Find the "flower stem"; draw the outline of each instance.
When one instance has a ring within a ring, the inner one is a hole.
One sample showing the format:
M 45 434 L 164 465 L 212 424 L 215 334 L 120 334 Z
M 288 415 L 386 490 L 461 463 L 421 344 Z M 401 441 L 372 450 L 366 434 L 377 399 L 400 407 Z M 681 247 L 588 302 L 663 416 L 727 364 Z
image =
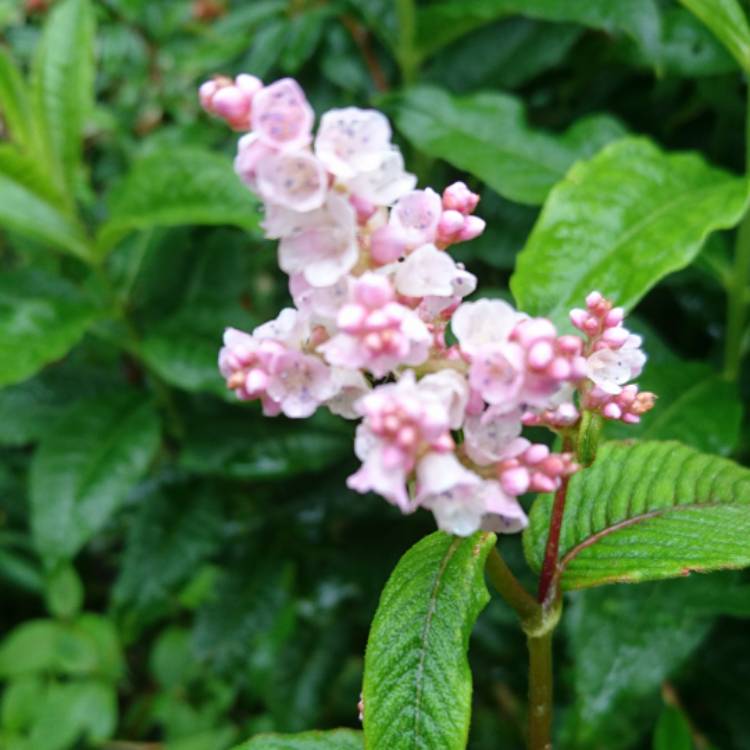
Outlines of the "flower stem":
M 728 290 L 727 311 L 727 324 L 724 375 L 727 380 L 736 382 L 739 376 L 742 356 L 742 348 L 744 329 L 747 322 L 747 304 L 745 293 L 750 277 L 750 210 L 747 211 L 739 227 L 736 240 L 733 272 Z M 749 87 L 746 106 L 746 171 L 750 173 L 750 89 Z
M 521 584 L 514 575 L 495 547 L 492 547 L 486 562 L 486 573 L 493 586 L 507 603 L 515 610 L 522 622 L 528 621 L 539 616 L 540 606 Z
M 530 667 L 529 674 L 529 726 L 528 746 L 529 750 L 552 750 L 551 734 L 553 699 L 552 629 L 538 637 L 529 635 L 527 640 Z
M 563 477 L 560 486 L 555 494 L 551 516 L 550 525 L 543 565 L 539 580 L 538 599 L 540 603 L 546 602 L 550 594 L 558 567 L 559 546 L 568 485 L 568 477 Z

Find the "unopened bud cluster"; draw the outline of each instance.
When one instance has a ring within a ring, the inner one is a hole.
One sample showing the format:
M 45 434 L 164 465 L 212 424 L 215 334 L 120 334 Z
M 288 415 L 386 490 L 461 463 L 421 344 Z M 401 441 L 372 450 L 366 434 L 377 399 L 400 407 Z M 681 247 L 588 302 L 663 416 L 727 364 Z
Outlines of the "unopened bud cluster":
M 279 240 L 278 263 L 288 275 L 293 306 L 250 333 L 227 328 L 219 358 L 220 371 L 240 400 L 258 400 L 267 416 L 310 417 L 321 405 L 346 418 L 361 419 L 354 448 L 363 465 L 347 482 L 357 492 L 375 491 L 407 513 L 421 507 L 432 510 L 441 529 L 464 536 L 482 528 L 514 533 L 528 523 L 517 497 L 527 492 L 553 492 L 565 477 L 579 469 L 570 453 L 557 454 L 521 436 L 523 425 L 542 425 L 558 431 L 576 428 L 581 409 L 596 410 L 606 418 L 632 422 L 653 405 L 653 396 L 626 384 L 640 373 L 645 361 L 640 339 L 622 327 L 623 313 L 595 291 L 588 296 L 586 309 L 572 311 L 571 320 L 584 336 L 560 335 L 549 319 L 528 317 L 500 299 L 462 300 L 476 289 L 477 279 L 446 251 L 452 244 L 477 238 L 486 224 L 474 214 L 480 197 L 459 181 L 439 192 L 418 188 L 391 137 L 389 121 L 378 111 L 351 107 L 326 111 L 313 135 L 314 113 L 300 86 L 288 77 L 266 86 L 253 76 L 240 74 L 236 79 L 214 78 L 199 89 L 203 107 L 241 132 L 234 170 L 263 203 L 265 236 Z M 449 326 L 456 343 L 445 343 Z

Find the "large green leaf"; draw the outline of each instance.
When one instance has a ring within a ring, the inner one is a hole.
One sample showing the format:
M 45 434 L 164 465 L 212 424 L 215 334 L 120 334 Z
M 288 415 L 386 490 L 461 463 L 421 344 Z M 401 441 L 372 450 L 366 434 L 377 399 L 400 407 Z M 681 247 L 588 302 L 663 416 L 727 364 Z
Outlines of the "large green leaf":
M 258 736 L 234 748 L 234 750 L 361 750 L 364 746 L 361 732 L 341 729 L 322 732 L 316 731 L 293 735 L 267 734 Z
M 707 165 L 698 154 L 667 154 L 646 139 L 628 138 L 609 145 L 590 161 L 576 164 L 550 194 L 524 250 L 520 254 L 511 287 L 519 308 L 533 315 L 547 315 L 560 324 L 567 319 L 567 310 L 580 306 L 587 293 L 595 289 L 614 298 L 617 304 L 629 309 L 664 276 L 687 265 L 695 258 L 707 236 L 713 231 L 733 227 L 743 216 L 748 203 L 748 182 Z
M 495 541 L 494 534 L 481 533 L 462 539 L 437 532 L 420 541 L 401 559 L 384 589 L 371 629 L 366 652 L 363 695 L 365 743 L 372 748 L 442 750 L 464 750 L 467 741 L 471 709 L 472 678 L 466 655 L 471 630 L 478 615 L 490 598 L 484 584 L 484 562 Z
M 9 144 L 0 144 L 0 227 L 17 232 L 22 235 L 42 242 L 56 249 L 68 252 L 83 259 L 87 259 L 92 255 L 85 233 L 79 222 L 62 207 L 59 194 L 47 174 L 42 171 L 38 159 L 21 153 L 16 147 Z
M 660 28 L 660 17 L 655 0 L 511 0 L 444 0 L 428 4 L 420 9 L 418 20 L 418 39 L 420 53 L 424 56 L 430 55 L 451 41 L 473 29 L 508 15 L 519 14 L 543 20 L 574 22 L 611 32 L 621 30 L 645 44 L 658 40 Z
M 230 158 L 194 148 L 175 148 L 154 153 L 136 162 L 126 177 L 113 191 L 109 201 L 110 219 L 99 229 L 98 244 L 100 252 L 105 253 L 129 232 L 160 226 L 195 225 L 235 225 L 250 231 L 257 228 L 260 218 L 257 202 L 234 173 Z
M 501 195 L 517 202 L 537 205 L 543 202 L 548 192 L 576 160 L 590 156 L 607 143 L 624 135 L 625 131 L 618 121 L 608 116 L 594 115 L 580 120 L 560 136 L 529 127 L 526 121 L 522 102 L 515 97 L 497 92 L 484 92 L 462 97 L 453 96 L 437 87 L 419 86 L 406 91 L 395 99 L 395 116 L 398 127 L 417 148 L 432 156 L 441 158 L 481 179 Z
M 80 162 L 85 121 L 93 107 L 94 93 L 94 19 L 89 0 L 64 0 L 57 3 L 47 18 L 42 39 L 37 48 L 32 73 L 32 91 L 36 113 L 40 120 L 50 153 L 64 184 L 71 188 L 75 182 L 75 174 Z
M 750 28 L 744 11 L 738 0 L 679 0 L 706 25 L 726 47 L 745 71 L 750 73 Z
M 0 386 L 19 382 L 31 376 L 45 365 L 65 355 L 82 336 L 97 313 L 90 301 L 65 280 L 36 271 L 25 269 L 0 275 Z
M 609 750 L 625 750 L 647 732 L 659 709 L 661 684 L 674 674 L 704 641 L 718 615 L 750 616 L 750 592 L 747 585 L 739 582 L 735 573 L 724 572 L 710 575 L 694 575 L 685 580 L 660 581 L 634 586 L 612 586 L 580 592 L 570 598 L 563 623 L 571 658 L 570 680 L 574 701 L 565 723 L 561 746 L 584 750 L 605 747 Z
M 71 557 L 95 534 L 103 527 L 148 466 L 159 444 L 159 421 L 151 403 L 140 394 L 125 394 L 120 396 L 77 403 L 42 440 L 32 462 L 30 476 L 31 523 L 35 546 L 44 559 L 50 562 Z
M 613 582 L 634 582 L 686 575 L 691 572 L 750 566 L 750 471 L 726 459 L 704 454 L 676 442 L 653 442 L 634 444 L 612 442 L 602 446 L 593 465 L 574 476 L 570 483 L 560 541 L 562 585 L 566 590 L 590 587 Z M 552 495 L 539 496 L 532 509 L 529 528 L 524 533 L 525 550 L 530 564 L 538 570 L 543 559 L 552 502 Z

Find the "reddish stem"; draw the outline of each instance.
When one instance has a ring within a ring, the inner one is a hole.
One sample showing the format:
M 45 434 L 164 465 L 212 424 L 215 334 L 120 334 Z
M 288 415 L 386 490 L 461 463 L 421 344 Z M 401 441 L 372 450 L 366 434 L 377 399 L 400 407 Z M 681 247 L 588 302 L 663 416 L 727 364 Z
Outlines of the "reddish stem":
M 366 27 L 349 15 L 345 14 L 340 17 L 341 23 L 345 26 L 359 50 L 367 67 L 376 89 L 381 92 L 387 92 L 390 88 L 386 77 L 383 71 L 375 51 L 371 46 L 369 33 Z
M 550 587 L 557 571 L 560 537 L 563 519 L 569 478 L 567 476 L 562 478 L 560 486 L 556 492 L 552 510 L 549 532 L 542 569 L 539 582 L 538 601 L 543 604 L 548 596 Z

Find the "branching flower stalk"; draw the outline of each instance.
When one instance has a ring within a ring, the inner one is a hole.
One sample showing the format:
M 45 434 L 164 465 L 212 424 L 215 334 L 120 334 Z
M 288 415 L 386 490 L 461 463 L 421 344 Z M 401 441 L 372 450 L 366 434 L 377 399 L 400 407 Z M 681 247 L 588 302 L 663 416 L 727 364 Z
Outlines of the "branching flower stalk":
M 392 141 L 389 121 L 378 111 L 351 107 L 325 112 L 313 136 L 314 113 L 298 83 L 288 77 L 266 86 L 255 76 L 243 74 L 234 79 L 218 77 L 200 87 L 202 106 L 241 132 L 234 170 L 265 206 L 265 236 L 279 240 L 279 265 L 288 275 L 292 305 L 250 333 L 228 327 L 219 357 L 220 372 L 240 400 L 258 400 L 266 416 L 309 417 L 321 406 L 347 419 L 360 419 L 354 449 L 362 465 L 348 480 L 348 486 L 359 493 L 376 492 L 407 514 L 424 507 L 433 513 L 440 530 L 465 537 L 481 529 L 513 534 L 529 524 L 519 498 L 529 492 L 556 493 L 538 602 L 520 586 L 497 553 L 490 555 L 487 572 L 493 584 L 519 615 L 530 642 L 530 744 L 534 750 L 550 747 L 552 684 L 551 638 L 560 613 L 558 550 L 569 477 L 591 462 L 601 420 L 616 420 L 631 424 L 654 405 L 654 396 L 631 383 L 646 363 L 640 340 L 623 326 L 624 312 L 596 291 L 587 295 L 585 308 L 570 311 L 570 320 L 582 335 L 560 334 L 550 319 L 526 316 L 501 299 L 463 300 L 476 290 L 477 278 L 451 256 L 450 247 L 481 235 L 486 223 L 474 214 L 480 198 L 460 181 L 438 191 L 418 188 Z M 522 436 L 524 426 L 544 427 L 564 438 L 560 454 Z

